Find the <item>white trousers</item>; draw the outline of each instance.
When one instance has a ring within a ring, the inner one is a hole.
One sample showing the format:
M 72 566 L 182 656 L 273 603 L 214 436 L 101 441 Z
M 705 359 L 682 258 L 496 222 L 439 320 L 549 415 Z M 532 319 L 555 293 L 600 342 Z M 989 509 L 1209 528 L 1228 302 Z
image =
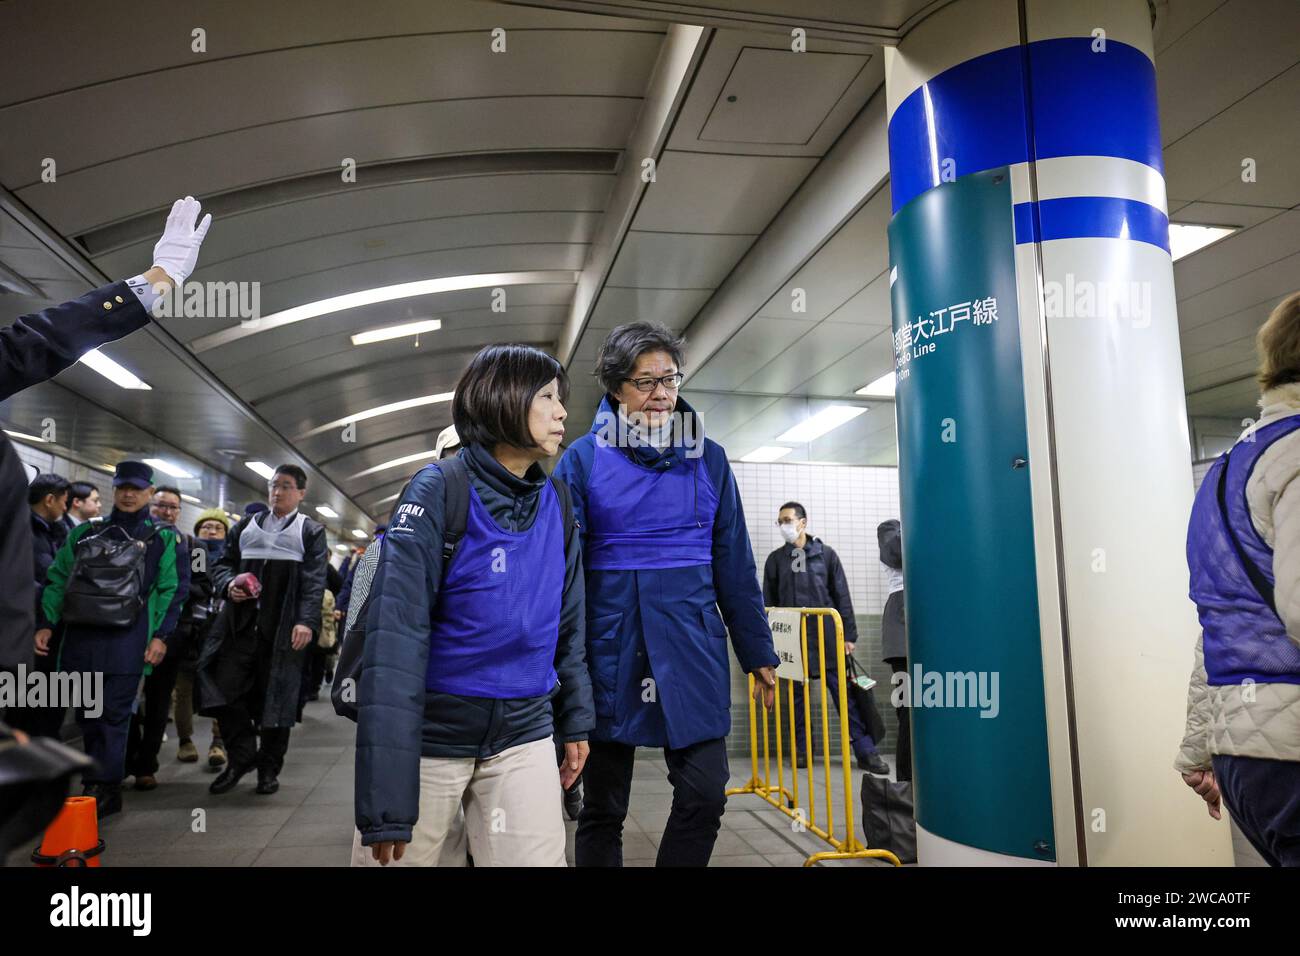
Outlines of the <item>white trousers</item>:
M 467 848 L 477 866 L 566 866 L 562 795 L 553 739 L 547 738 L 509 749 L 488 759 L 421 757 L 419 815 L 402 859 L 388 864 L 400 866 L 465 866 Z M 354 831 L 352 865 L 378 867 L 370 847 L 362 846 L 359 831 Z

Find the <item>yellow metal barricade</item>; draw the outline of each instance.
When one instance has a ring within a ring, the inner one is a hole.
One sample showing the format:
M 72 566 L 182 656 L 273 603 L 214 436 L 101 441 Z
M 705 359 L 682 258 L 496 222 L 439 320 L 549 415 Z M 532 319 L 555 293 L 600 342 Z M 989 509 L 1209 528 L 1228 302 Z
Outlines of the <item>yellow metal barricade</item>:
M 870 849 L 860 842 L 854 830 L 854 797 L 847 711 L 847 680 L 842 618 L 833 608 L 798 608 L 799 613 L 804 682 L 777 678 L 774 709 L 771 715 L 754 700 L 755 677 L 748 676 L 751 768 L 751 778 L 744 787 L 727 789 L 727 795 L 754 793 L 793 819 L 802 821 L 805 828 L 828 842 L 835 849 L 814 854 L 805 861 L 804 867 L 829 859 L 881 858 L 900 866 L 898 858 L 888 850 Z M 825 826 L 819 825 L 813 754 L 807 755 L 807 807 L 801 801 L 796 759 L 796 684 L 801 687 L 805 747 L 811 735 L 811 713 L 808 683 L 808 619 L 817 618 L 816 646 L 822 676 L 826 674 L 825 622 L 829 617 L 835 625 L 835 655 L 838 678 L 838 706 L 842 777 L 845 814 L 843 837 L 836 836 L 832 793 L 827 681 L 820 679 L 823 765 L 825 789 Z M 791 787 L 785 787 L 782 712 L 782 697 L 787 697 L 785 711 L 788 716 L 789 738 L 795 747 L 789 747 Z M 777 776 L 775 787 L 771 780 L 771 753 L 774 735 Z M 759 736 L 761 732 L 763 773 L 759 775 Z

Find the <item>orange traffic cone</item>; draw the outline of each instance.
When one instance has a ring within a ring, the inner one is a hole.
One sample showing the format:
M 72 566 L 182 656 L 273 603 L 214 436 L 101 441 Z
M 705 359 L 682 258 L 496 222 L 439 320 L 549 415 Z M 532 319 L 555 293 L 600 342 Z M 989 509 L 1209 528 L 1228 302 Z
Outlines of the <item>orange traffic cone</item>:
M 106 844 L 98 837 L 96 799 L 89 796 L 74 796 L 66 799 L 63 808 L 45 832 L 40 848 L 32 853 L 32 862 L 41 867 L 98 867 Z

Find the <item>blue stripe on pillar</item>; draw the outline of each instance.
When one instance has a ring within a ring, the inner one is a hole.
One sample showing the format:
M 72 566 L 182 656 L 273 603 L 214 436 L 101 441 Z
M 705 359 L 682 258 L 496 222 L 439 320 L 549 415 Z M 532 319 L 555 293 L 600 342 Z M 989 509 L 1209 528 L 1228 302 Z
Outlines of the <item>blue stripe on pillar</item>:
M 1168 217 L 1156 207 L 1134 200 L 1109 197 L 1064 197 L 1032 203 L 1018 203 L 1014 208 L 1016 244 L 1072 238 L 1115 238 L 1146 242 L 1169 252 Z
M 1035 146 L 1032 157 L 1026 131 L 1022 47 L 1015 46 L 981 55 L 938 74 L 907 97 L 889 120 L 889 148 L 893 212 L 942 181 L 945 160 L 953 160 L 956 177 L 1029 160 L 1064 156 L 1112 156 L 1137 161 L 1163 172 L 1159 139 L 1154 65 L 1140 49 L 1109 39 L 1104 53 L 1092 53 L 1092 37 L 1078 37 L 1036 41 L 1027 47 L 1033 77 Z

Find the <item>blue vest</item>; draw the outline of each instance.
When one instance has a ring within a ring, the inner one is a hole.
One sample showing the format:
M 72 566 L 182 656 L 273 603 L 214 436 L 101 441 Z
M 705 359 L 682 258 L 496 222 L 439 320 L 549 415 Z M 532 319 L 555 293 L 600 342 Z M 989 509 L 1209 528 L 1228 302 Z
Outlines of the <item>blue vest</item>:
M 426 689 L 442 693 L 502 699 L 537 697 L 549 693 L 558 681 L 554 667 L 565 578 L 564 530 L 561 506 L 554 487 L 547 481 L 533 526 L 526 532 L 506 532 L 496 524 L 471 485 L 465 533 L 444 576 L 440 594 L 432 614 Z
M 1251 580 L 1246 561 L 1254 565 L 1270 593 L 1273 586 L 1273 552 L 1254 529 L 1246 498 L 1246 487 L 1260 455 L 1278 439 L 1300 428 L 1300 416 L 1295 414 L 1255 430 L 1254 441 L 1240 441 L 1214 464 L 1204 478 L 1192 508 L 1187 547 L 1191 597 L 1196 604 L 1203 631 L 1204 661 L 1208 684 L 1219 686 L 1240 683 L 1247 678 L 1259 683 L 1300 683 L 1300 648 L 1288 637 L 1284 624 Z
M 712 564 L 713 525 L 719 499 L 700 456 L 666 455 L 653 468 L 632 461 L 619 447 L 597 441 L 588 483 L 586 514 L 588 524 L 584 555 L 586 567 L 592 570 L 637 570 L 691 567 Z

